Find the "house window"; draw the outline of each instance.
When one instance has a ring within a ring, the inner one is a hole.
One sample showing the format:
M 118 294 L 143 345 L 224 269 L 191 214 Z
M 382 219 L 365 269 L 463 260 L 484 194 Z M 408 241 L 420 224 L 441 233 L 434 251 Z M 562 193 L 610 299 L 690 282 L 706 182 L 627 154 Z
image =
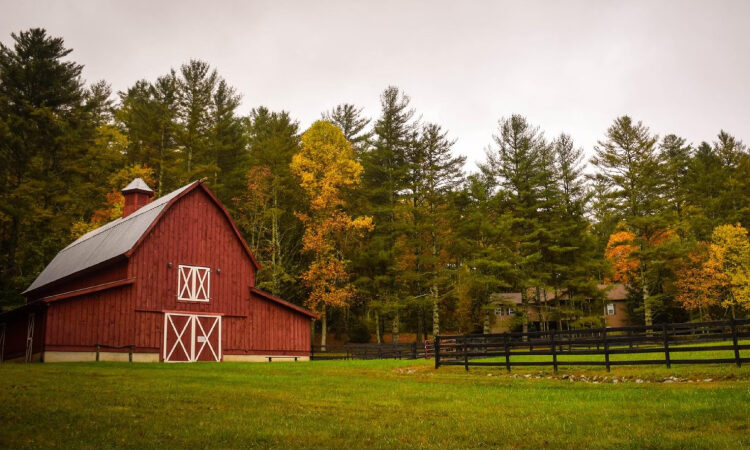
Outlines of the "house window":
M 205 267 L 182 265 L 178 265 L 178 300 L 191 301 L 197 301 L 208 302 L 210 298 L 210 268 Z
M 605 315 L 612 316 L 610 315 L 615 315 L 616 311 L 615 306 L 615 304 L 611 302 L 606 304 L 605 313 Z
M 498 316 L 509 316 L 513 313 L 510 307 L 501 307 L 499 308 L 495 308 L 495 315 Z

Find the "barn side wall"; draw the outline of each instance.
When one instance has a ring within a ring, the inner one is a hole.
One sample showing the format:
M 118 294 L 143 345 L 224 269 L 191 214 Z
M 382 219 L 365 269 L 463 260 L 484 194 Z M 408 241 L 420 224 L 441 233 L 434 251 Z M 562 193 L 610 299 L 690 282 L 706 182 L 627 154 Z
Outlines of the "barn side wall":
M 46 351 L 66 351 L 91 352 L 95 350 L 96 345 L 113 346 L 134 345 L 134 319 L 132 297 L 132 286 L 128 285 L 62 300 L 50 302 L 47 309 Z

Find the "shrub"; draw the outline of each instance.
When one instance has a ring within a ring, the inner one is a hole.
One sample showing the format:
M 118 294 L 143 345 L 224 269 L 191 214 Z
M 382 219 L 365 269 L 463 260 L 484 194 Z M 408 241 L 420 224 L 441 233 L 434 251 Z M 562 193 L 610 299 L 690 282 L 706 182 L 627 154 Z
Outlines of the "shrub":
M 371 337 L 371 333 L 367 323 L 363 320 L 356 320 L 351 324 L 349 334 L 349 342 L 356 343 L 368 343 Z

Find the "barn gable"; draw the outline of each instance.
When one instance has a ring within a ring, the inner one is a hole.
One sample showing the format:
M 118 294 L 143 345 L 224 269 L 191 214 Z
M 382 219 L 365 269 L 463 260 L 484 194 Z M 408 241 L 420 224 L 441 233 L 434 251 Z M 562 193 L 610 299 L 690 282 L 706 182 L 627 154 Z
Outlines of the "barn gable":
M 182 196 L 199 187 L 209 196 L 222 211 L 245 248 L 251 260 L 257 269 L 259 265 L 231 220 L 228 213 L 215 196 L 199 182 L 192 182 L 138 209 L 128 216 L 117 219 L 82 236 L 59 252 L 34 281 L 22 294 L 27 295 L 33 292 L 89 270 L 106 265 L 121 258 L 130 256 L 168 209 Z

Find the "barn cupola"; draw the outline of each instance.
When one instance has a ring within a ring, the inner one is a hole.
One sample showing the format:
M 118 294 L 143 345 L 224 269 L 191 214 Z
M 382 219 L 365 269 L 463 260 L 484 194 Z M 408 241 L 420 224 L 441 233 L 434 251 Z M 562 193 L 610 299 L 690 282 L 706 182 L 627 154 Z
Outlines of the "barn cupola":
M 153 190 L 140 178 L 135 178 L 121 191 L 124 197 L 124 204 L 122 217 L 125 218 L 143 206 L 150 202 L 154 194 Z

